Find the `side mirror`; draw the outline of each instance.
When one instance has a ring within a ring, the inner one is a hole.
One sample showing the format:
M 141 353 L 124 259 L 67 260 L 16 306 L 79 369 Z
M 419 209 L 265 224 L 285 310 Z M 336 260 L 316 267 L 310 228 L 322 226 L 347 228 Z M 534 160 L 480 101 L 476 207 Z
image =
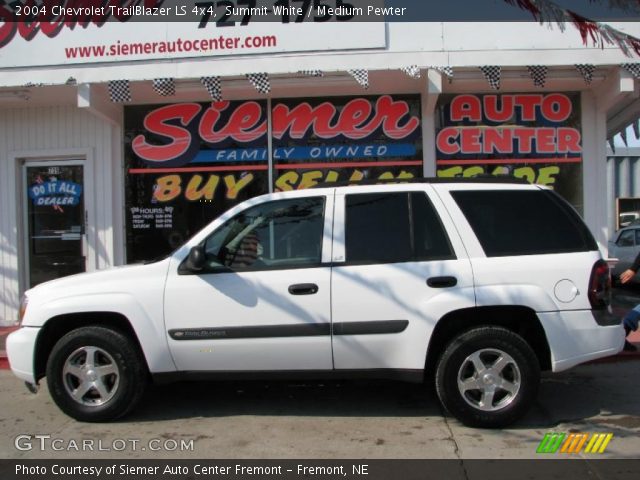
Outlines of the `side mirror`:
M 206 261 L 206 257 L 204 247 L 199 245 L 191 248 L 191 249 L 186 260 L 185 266 L 192 271 L 200 271 L 204 268 Z

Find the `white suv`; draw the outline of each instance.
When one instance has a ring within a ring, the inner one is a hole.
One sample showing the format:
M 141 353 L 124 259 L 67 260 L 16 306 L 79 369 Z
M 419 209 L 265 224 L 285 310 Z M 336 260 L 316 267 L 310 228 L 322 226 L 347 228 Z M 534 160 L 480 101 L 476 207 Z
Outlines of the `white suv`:
M 382 377 L 416 381 L 435 379 L 438 396 L 447 410 L 467 425 L 486 427 L 505 426 L 522 416 L 536 397 L 541 370 L 561 371 L 586 361 L 615 354 L 622 348 L 625 333 L 608 308 L 610 275 L 592 236 L 575 211 L 552 191 L 542 187 L 494 180 L 479 179 L 325 188 L 271 194 L 251 199 L 223 214 L 166 259 L 153 263 L 73 276 L 46 283 L 26 292 L 22 308 L 22 327 L 8 337 L 7 348 L 12 370 L 32 387 L 46 375 L 51 396 L 64 412 L 81 421 L 106 421 L 127 414 L 141 398 L 147 380 L 283 377 L 308 378 Z

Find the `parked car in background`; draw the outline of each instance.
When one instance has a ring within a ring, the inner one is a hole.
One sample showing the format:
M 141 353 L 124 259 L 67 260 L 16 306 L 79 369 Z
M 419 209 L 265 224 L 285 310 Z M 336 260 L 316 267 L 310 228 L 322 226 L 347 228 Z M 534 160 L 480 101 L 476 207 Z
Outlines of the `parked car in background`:
M 621 228 L 629 226 L 633 224 L 640 224 L 640 212 L 636 211 L 632 212 L 624 212 L 619 214 L 619 227 Z
M 631 266 L 640 251 L 640 223 L 636 223 L 617 231 L 609 242 L 609 257 L 618 259 L 617 263 L 614 267 L 612 272 L 615 281 L 620 274 Z M 638 275 L 633 279 L 638 282 Z

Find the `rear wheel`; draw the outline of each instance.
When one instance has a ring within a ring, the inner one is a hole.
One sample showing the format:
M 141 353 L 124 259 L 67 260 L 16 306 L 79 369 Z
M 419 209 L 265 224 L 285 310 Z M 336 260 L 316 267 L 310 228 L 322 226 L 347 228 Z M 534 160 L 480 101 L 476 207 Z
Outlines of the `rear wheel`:
M 68 415 L 80 421 L 96 422 L 113 420 L 126 414 L 134 407 L 143 394 L 147 377 L 146 367 L 142 355 L 134 341 L 121 332 L 99 326 L 88 326 L 71 331 L 60 339 L 55 345 L 49 357 L 47 365 L 47 382 L 52 397 L 58 406 Z
M 454 416 L 467 426 L 493 428 L 509 425 L 524 415 L 537 395 L 540 379 L 540 369 L 536 355 L 526 341 L 517 334 L 502 327 L 487 326 L 470 330 L 455 338 L 448 346 L 440 358 L 436 369 L 436 385 L 437 393 L 444 407 Z

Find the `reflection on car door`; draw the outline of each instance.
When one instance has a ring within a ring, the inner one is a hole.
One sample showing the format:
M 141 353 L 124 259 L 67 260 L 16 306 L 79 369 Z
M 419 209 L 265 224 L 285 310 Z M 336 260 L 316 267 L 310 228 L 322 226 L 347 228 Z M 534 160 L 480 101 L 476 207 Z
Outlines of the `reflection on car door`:
M 215 230 L 204 243 L 208 263 L 205 271 L 196 274 L 180 272 L 176 261 L 170 268 L 165 291 L 165 319 L 170 349 L 179 370 L 194 371 L 241 371 L 332 369 L 330 325 L 330 282 L 331 270 L 328 264 L 331 238 L 333 197 L 318 196 L 267 202 L 248 208 Z
M 408 186 L 406 191 L 372 191 L 360 194 L 336 195 L 336 225 L 340 225 L 343 216 L 345 229 L 334 233 L 334 267 L 332 275 L 333 353 L 335 369 L 399 369 L 420 370 L 424 367 L 427 344 L 436 321 L 444 314 L 441 308 L 454 302 L 461 308 L 474 306 L 473 283 L 470 263 L 459 238 L 449 238 L 444 230 L 443 221 L 448 225 L 447 231 L 455 231 L 450 219 L 440 219 L 432 204 L 440 200 L 434 195 L 430 198 L 424 190 L 410 190 Z

